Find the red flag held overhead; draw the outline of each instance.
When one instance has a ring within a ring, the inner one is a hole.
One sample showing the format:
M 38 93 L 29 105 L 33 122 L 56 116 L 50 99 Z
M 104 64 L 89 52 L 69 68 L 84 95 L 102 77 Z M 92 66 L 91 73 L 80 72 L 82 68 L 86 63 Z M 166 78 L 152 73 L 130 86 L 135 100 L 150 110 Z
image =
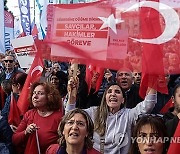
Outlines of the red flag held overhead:
M 38 81 L 40 79 L 43 69 L 43 61 L 41 52 L 38 51 L 31 66 L 26 80 L 20 96 L 18 100 L 18 103 L 17 104 L 21 114 L 22 116 L 28 109 L 29 105 L 28 98 L 30 87 L 30 85 L 36 81 Z

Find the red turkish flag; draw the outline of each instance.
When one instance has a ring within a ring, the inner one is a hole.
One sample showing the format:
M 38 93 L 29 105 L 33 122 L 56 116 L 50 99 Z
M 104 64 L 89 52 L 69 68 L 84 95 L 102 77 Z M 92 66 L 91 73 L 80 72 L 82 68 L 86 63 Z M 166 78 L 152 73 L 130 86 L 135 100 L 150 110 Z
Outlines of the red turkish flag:
M 95 82 L 95 88 L 94 86 L 95 90 L 96 93 L 99 89 L 101 85 L 104 74 L 104 69 L 102 68 L 91 65 L 87 65 L 86 68 L 86 81 L 88 85 L 88 90 L 90 93 L 90 89 L 93 87 L 91 87 L 93 83 L 91 82 Z
M 20 111 L 21 115 L 22 115 L 27 111 L 29 106 L 28 97 L 29 92 L 31 84 L 40 79 L 43 69 L 43 61 L 41 52 L 38 51 L 31 66 L 26 80 L 21 93 L 20 97 L 19 97 L 17 105 Z
M 0 104 L 1 102 L 0 107 L 3 108 L 4 107 L 5 97 L 5 93 L 0 85 Z
M 26 146 L 24 153 L 25 154 L 33 154 L 31 153 L 36 154 L 40 154 L 39 140 L 38 137 L 38 131 L 37 129 L 34 133 L 29 136 Z
M 170 99 L 164 106 L 161 110 L 160 113 L 163 114 L 167 113 L 169 109 L 170 108 L 174 106 L 173 101 L 172 103 L 172 99 Z
M 80 63 L 88 64 L 93 64 L 93 66 L 117 70 L 123 67 L 127 67 L 133 70 L 142 70 L 142 79 L 140 91 L 141 96 L 144 98 L 147 87 L 151 87 L 162 93 L 167 93 L 167 87 L 159 87 L 157 80 L 158 80 L 159 76 L 164 76 L 164 69 L 167 69 L 171 74 L 180 72 L 179 33 L 179 25 L 180 25 L 178 13 L 180 6 L 171 4 L 176 1 L 167 3 L 165 0 L 160 2 L 153 0 L 146 1 L 126 0 L 119 1 L 119 0 L 108 1 L 104 0 L 99 2 L 84 4 L 76 4 L 64 5 L 66 4 L 51 5 L 48 10 L 49 27 L 47 37 L 48 43 L 55 45 L 55 46 L 51 48 L 51 57 L 61 60 L 69 60 L 68 58 L 78 59 Z M 86 23 L 87 19 L 89 24 L 89 19 L 96 19 L 90 22 L 95 27 L 90 30 Z M 95 41 L 94 46 L 88 45 L 89 49 L 83 47 L 87 45 L 84 41 Z M 88 38 L 85 31 L 93 33 L 95 37 Z M 58 9 L 63 10 L 68 13 L 58 15 L 60 14 Z M 89 14 L 90 10 L 97 10 Z M 98 39 L 105 39 L 102 42 Z M 71 15 L 73 11 L 75 15 Z M 102 33 L 108 34 L 104 36 Z M 108 44 L 105 40 L 108 39 Z
M 145 96 L 146 90 L 148 86 L 158 90 L 159 91 L 163 93 L 167 93 L 167 87 L 160 89 L 162 88 L 158 87 L 158 81 L 159 75 L 164 75 L 164 71 L 163 58 L 163 45 L 158 44 L 146 43 L 146 42 L 141 45 L 143 45 L 142 50 L 142 78 L 140 88 L 140 94 L 143 98 Z M 151 39 L 159 36 L 160 34 L 161 36 L 162 31 L 160 23 L 159 12 L 151 8 L 141 7 L 140 12 L 140 21 L 142 38 L 151 38 Z M 164 80 L 165 80 L 165 76 L 164 76 Z
M 8 123 L 13 125 L 17 127 L 19 125 L 20 121 L 21 121 L 19 108 L 17 107 L 17 103 L 13 95 L 13 93 L 11 93 L 11 96 L 10 109 L 8 117 Z
M 169 147 L 167 154 L 178 154 L 179 153 L 180 145 L 178 141 L 179 141 L 180 135 L 180 121 L 177 126 L 176 130 L 173 137 L 175 142 L 172 141 L 172 142 Z

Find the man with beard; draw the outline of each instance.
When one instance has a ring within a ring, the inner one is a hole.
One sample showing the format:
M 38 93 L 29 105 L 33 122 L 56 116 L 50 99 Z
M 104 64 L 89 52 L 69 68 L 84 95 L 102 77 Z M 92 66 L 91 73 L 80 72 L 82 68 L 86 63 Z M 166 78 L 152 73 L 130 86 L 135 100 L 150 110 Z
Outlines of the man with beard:
M 122 89 L 125 93 L 125 100 L 124 104 L 126 107 L 127 108 L 134 108 L 137 104 L 143 100 L 139 95 L 139 86 L 135 84 L 133 84 L 133 76 L 132 71 L 128 68 L 124 67 L 119 70 L 118 71 L 116 75 L 116 80 L 118 84 Z

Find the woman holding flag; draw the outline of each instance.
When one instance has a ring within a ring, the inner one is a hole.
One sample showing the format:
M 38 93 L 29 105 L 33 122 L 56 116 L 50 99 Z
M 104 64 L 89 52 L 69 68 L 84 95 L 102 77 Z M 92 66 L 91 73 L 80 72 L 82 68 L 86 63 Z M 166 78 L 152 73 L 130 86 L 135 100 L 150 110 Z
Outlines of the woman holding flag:
M 58 136 L 57 129 L 62 116 L 62 114 L 60 110 L 61 100 L 60 95 L 58 91 L 54 86 L 49 83 L 43 82 L 35 82 L 31 87 L 30 95 L 29 100 L 32 107 L 32 109 L 26 112 L 21 122 L 18 127 L 16 132 L 13 134 L 13 138 L 12 139 L 15 146 L 19 147 L 23 145 L 24 147 L 22 152 L 26 154 L 30 153 L 37 154 L 39 153 L 44 154 L 49 145 L 56 143 L 57 143 Z
M 155 105 L 157 101 L 157 97 L 156 92 L 154 89 L 150 89 L 145 98 L 145 100 L 138 104 L 135 108 L 131 109 L 127 109 L 123 107 L 124 99 L 124 95 L 120 87 L 115 82 L 107 87 L 104 93 L 100 106 L 96 107 L 92 107 L 87 109 L 86 110 L 92 119 L 93 120 L 95 129 L 93 137 L 94 141 L 94 145 L 93 148 L 105 154 L 114 153 L 123 154 L 128 153 L 129 148 L 131 141 L 131 129 L 132 125 L 138 117 L 139 114 L 144 114 L 151 111 Z M 70 79 L 68 86 L 68 95 L 70 96 L 68 101 L 68 105 L 66 107 L 66 112 L 67 112 L 72 109 L 75 108 L 75 103 L 77 91 L 77 87 L 78 79 L 74 77 Z

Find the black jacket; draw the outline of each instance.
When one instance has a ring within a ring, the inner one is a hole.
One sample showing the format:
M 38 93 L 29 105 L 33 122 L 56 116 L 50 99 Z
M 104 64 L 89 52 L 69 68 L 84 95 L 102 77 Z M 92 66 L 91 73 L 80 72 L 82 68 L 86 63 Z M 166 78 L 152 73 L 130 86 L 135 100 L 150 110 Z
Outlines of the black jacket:
M 131 88 L 127 91 L 125 93 L 125 107 L 128 108 L 132 109 L 133 108 L 140 102 L 144 100 L 139 96 L 139 86 L 134 84 L 132 84 Z

